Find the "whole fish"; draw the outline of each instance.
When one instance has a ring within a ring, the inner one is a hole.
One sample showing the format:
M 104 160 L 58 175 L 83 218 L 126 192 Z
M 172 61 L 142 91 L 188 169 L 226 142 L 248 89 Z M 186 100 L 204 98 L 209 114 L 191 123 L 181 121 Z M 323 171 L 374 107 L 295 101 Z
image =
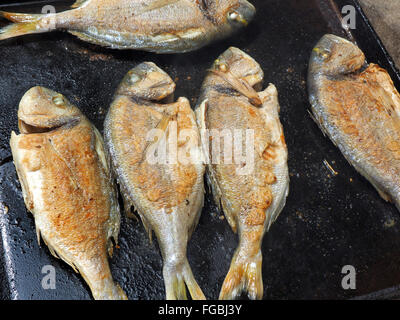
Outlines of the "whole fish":
M 166 103 L 171 97 L 175 89 L 175 84 L 168 75 L 153 63 L 143 62 L 128 72 L 119 86 L 105 121 L 105 142 L 124 200 L 126 213 L 134 206 L 151 238 L 153 229 L 157 237 L 164 261 L 163 272 L 167 299 L 186 299 L 185 282 L 193 299 L 205 299 L 204 295 L 195 280 L 186 257 L 187 243 L 198 222 L 203 204 L 204 196 L 203 174 L 205 169 L 201 159 L 201 149 L 199 133 L 196 125 L 195 116 L 186 98 L 180 98 L 174 103 Z
M 113 281 L 106 254 L 111 256 L 113 248 L 112 238 L 117 243 L 120 223 L 120 216 L 115 187 L 112 183 L 110 170 L 106 160 L 102 137 L 98 131 L 75 106 L 71 105 L 63 95 L 42 87 L 33 87 L 25 93 L 20 102 L 18 116 L 20 135 L 12 132 L 10 143 L 14 162 L 21 185 L 24 200 L 27 208 L 34 216 L 38 241 L 42 238 L 53 255 L 60 258 L 70 265 L 75 271 L 80 273 L 89 286 L 95 299 L 127 299 L 126 294 Z
M 205 79 L 196 109 L 196 115 L 207 163 L 207 176 L 215 201 L 222 209 L 233 231 L 239 233 L 239 245 L 233 257 L 230 268 L 222 287 L 219 299 L 232 299 L 240 295 L 244 289 L 252 300 L 263 298 L 262 261 L 261 247 L 263 236 L 277 218 L 285 204 L 289 189 L 289 180 L 287 162 L 287 150 L 282 126 L 279 119 L 279 105 L 276 87 L 271 84 L 264 91 L 258 92 L 253 87 L 259 88 L 263 79 L 263 71 L 255 60 L 237 48 L 231 47 L 216 60 Z M 245 151 L 247 157 L 241 157 Z M 251 138 L 247 140 L 247 132 Z M 243 136 L 239 140 L 236 135 Z M 247 142 L 243 142 L 245 134 Z
M 202 47 L 214 41 L 227 37 L 250 22 L 255 14 L 255 7 L 245 0 L 78 0 L 70 10 L 58 13 L 41 14 L 29 14 L 0 12 L 0 16 L 17 23 L 5 27 L 0 32 L 0 40 L 32 33 L 41 33 L 56 30 L 65 30 L 85 41 L 99 45 L 119 49 L 137 49 L 159 53 L 172 53 L 192 51 Z
M 342 38 L 327 33 L 318 43 L 312 52 L 309 66 L 308 81 L 309 97 L 314 118 L 322 130 L 340 150 L 351 165 L 371 183 L 385 201 L 393 201 L 400 210 L 400 184 L 398 180 L 400 172 L 400 96 L 387 72 L 374 63 L 367 64 L 363 52 L 354 44 Z

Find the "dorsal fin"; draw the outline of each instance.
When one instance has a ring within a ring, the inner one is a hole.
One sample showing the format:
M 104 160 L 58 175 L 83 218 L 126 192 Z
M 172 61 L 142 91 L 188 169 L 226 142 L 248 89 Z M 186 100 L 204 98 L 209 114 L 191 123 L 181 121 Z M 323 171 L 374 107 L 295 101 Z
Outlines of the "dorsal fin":
M 73 4 L 72 3 L 71 8 L 77 8 L 81 6 L 86 2 L 90 0 L 78 0 Z

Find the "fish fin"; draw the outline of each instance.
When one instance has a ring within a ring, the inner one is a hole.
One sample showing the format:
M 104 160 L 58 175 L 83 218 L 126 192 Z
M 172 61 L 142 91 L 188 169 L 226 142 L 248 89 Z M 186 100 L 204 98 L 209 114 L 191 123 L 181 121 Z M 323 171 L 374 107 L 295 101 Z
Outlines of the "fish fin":
M 138 217 L 133 213 L 131 209 L 132 205 L 130 201 L 124 196 L 123 197 L 124 211 L 126 216 L 130 219 L 136 219 L 134 220 L 139 221 Z
M 139 215 L 141 219 L 141 220 L 146 232 L 148 235 L 150 243 L 151 245 L 153 242 L 153 234 L 151 226 L 143 215 L 135 208 L 135 210 Z
M 228 208 L 225 207 L 222 198 L 222 193 L 217 182 L 213 177 L 213 173 L 210 169 L 207 174 L 207 183 L 210 188 L 211 185 L 211 192 L 214 196 L 214 200 L 220 212 L 220 213 L 224 213 L 224 215 L 226 218 L 230 226 L 234 233 L 238 232 L 237 231 L 237 226 L 236 221 L 233 215 Z
M 163 268 L 163 275 L 165 284 L 166 296 L 166 300 L 187 300 L 187 288 L 193 300 L 206 300 L 206 299 L 201 289 L 197 283 L 194 277 L 187 259 L 185 258 L 183 262 L 177 264 L 172 262 L 173 263 L 166 263 Z
M 19 23 L 24 23 L 38 21 L 42 16 L 42 14 L 34 14 L 18 13 L 14 13 L 10 12 L 0 11 L 0 17 L 3 18 L 4 18 L 12 22 Z
M 374 187 L 382 199 L 386 201 L 387 202 L 388 202 L 392 203 L 393 201 L 392 197 L 388 193 L 383 190 L 381 189 L 383 188 L 378 187 L 377 184 L 371 182 L 371 183 Z
M 113 255 L 114 247 L 114 243 L 111 238 L 112 238 L 114 237 L 110 237 L 107 242 L 107 252 L 109 257 L 111 258 Z
M 60 258 L 57 254 L 55 250 L 50 246 L 47 244 L 47 246 L 50 252 L 54 257 L 58 259 Z
M 77 273 L 80 273 L 75 265 L 64 256 L 58 252 L 57 251 L 56 249 L 51 246 L 43 235 L 42 236 L 43 241 L 48 248 L 50 252 L 55 258 L 63 260 L 66 263 Z
M 64 257 L 59 255 L 59 258 L 69 265 L 75 272 L 76 273 L 81 274 L 81 273 L 78 269 L 78 268 L 75 264 L 71 262 L 67 259 Z
M 113 297 L 113 300 L 128 300 L 128 298 L 126 294 L 119 284 L 116 284 L 115 282 L 115 289 L 116 293 Z
M 387 202 L 392 202 L 392 199 L 390 195 L 384 192 L 379 189 L 377 189 L 377 191 L 382 198 Z
M 48 32 L 49 28 L 48 27 L 44 28 L 39 25 L 39 24 L 41 20 L 40 19 L 32 22 L 15 23 L 7 26 L 1 29 L 0 30 L 0 40 L 3 40 L 20 36 L 28 34 L 41 33 Z
M 126 294 L 119 284 L 115 284 L 117 290 L 118 296 L 120 300 L 128 300 L 128 298 Z
M 160 130 L 164 132 L 164 134 L 166 134 L 168 126 L 170 122 L 173 118 L 172 116 L 167 114 L 163 114 L 161 119 L 155 128 L 156 130 Z M 138 164 L 142 164 L 144 160 L 148 158 L 147 154 L 151 145 L 154 145 L 154 150 L 156 150 L 161 141 L 161 139 L 156 140 L 158 141 L 148 141 L 146 144 L 142 154 L 142 159 L 140 160 Z
M 88 283 L 92 293 L 94 299 L 97 300 L 128 300 L 126 293 L 123 290 L 118 284 L 113 281 L 112 277 L 104 279 L 102 282 L 100 288 L 98 285 L 96 286 L 91 283 L 82 273 L 82 276 L 87 283 Z
M 104 143 L 103 138 L 101 134 L 96 127 L 92 125 L 93 130 L 94 134 L 94 148 L 98 157 L 102 164 L 108 175 L 110 175 L 110 169 L 106 154 L 104 147 Z
M 277 89 L 275 85 L 270 83 L 267 88 L 262 91 L 258 92 L 258 95 L 261 100 L 263 106 L 266 102 L 267 102 L 271 103 L 278 113 L 280 112 L 280 106 L 278 100 L 278 93 Z
M 49 244 L 44 236 L 43 238 L 42 236 L 43 241 L 48 248 L 52 256 L 53 256 L 58 259 L 60 259 L 59 255 L 56 252 L 54 248 L 50 245 Z
M 327 131 L 323 125 L 322 121 L 318 121 L 316 117 L 313 113 L 308 110 L 307 111 L 310 117 L 317 125 L 320 129 L 322 133 L 325 138 L 327 137 Z M 336 145 L 334 141 L 332 142 Z
M 208 71 L 213 73 L 217 75 L 227 82 L 229 84 L 237 91 L 248 98 L 250 103 L 255 106 L 260 107 L 262 104 L 262 102 L 257 91 L 245 80 L 244 79 L 240 79 L 228 70 L 225 71 L 210 69 Z
M 224 209 L 222 210 L 233 232 L 236 233 L 237 231 L 237 225 L 234 216 L 230 211 L 229 209 L 224 206 L 222 201 L 220 198 L 220 207 L 221 207 Z
M 235 253 L 231 263 L 230 269 L 223 283 L 219 298 L 221 300 L 232 300 L 239 296 L 243 291 L 247 291 L 249 298 L 253 300 L 258 300 L 262 299 L 263 295 L 262 264 L 262 256 L 261 249 L 256 255 L 249 257 L 243 262 L 243 258 L 239 259 L 239 248 Z
M 35 225 L 36 230 L 36 234 L 39 247 L 40 247 L 40 237 L 41 239 L 40 233 L 40 229 L 36 226 Z
M 141 217 L 142 223 L 145 229 L 148 234 L 150 243 L 151 245 L 153 242 L 153 234 L 152 230 L 153 231 L 150 225 L 145 218 L 144 218 L 140 215 Z
M 199 105 L 200 106 L 196 108 L 195 113 L 196 122 L 198 126 L 200 133 L 201 146 L 202 150 L 202 155 L 203 163 L 207 164 L 211 163 L 210 158 L 209 149 L 209 145 L 208 147 L 209 142 L 208 138 L 206 136 L 206 127 L 205 120 L 206 114 L 208 107 L 208 99 L 204 99 Z
M 72 7 L 70 8 L 76 8 L 81 7 L 84 3 L 88 1 L 89 0 L 78 0 L 70 6 Z

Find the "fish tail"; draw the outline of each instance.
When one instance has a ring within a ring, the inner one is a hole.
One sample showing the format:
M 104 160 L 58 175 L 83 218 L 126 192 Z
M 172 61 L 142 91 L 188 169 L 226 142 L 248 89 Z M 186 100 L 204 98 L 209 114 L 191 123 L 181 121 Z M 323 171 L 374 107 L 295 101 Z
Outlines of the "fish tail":
M 187 258 L 181 263 L 177 264 L 171 263 L 165 263 L 163 270 L 163 274 L 165 283 L 166 293 L 166 300 L 187 300 L 187 289 L 188 289 L 192 299 L 195 300 L 206 300 L 206 299 L 201 289 L 197 283 L 194 277 L 190 267 Z
M 45 15 L 19 14 L 5 12 L 1 12 L 0 16 L 5 18 L 16 23 L 11 24 L 1 29 L 0 30 L 0 40 L 3 40 L 16 37 L 23 35 L 37 33 L 41 33 L 48 32 L 55 29 L 55 20 L 54 15 L 52 16 Z
M 128 300 L 128 299 L 126 294 L 120 286 L 121 285 L 115 284 L 115 290 L 116 294 L 115 296 L 116 300 Z
M 126 294 L 123 290 L 118 284 L 114 284 L 112 288 L 107 288 L 110 290 L 103 289 L 100 291 L 92 291 L 93 297 L 96 300 L 128 300 Z
M 14 13 L 10 12 L 0 11 L 0 18 L 4 18 L 12 22 L 19 23 L 23 23 L 32 22 L 38 20 L 42 17 L 42 14 L 34 14 L 18 13 Z
M 263 296 L 262 263 L 262 255 L 261 250 L 256 254 L 243 260 L 243 256 L 239 255 L 239 248 L 235 253 L 231 263 L 230 269 L 223 283 L 219 298 L 221 300 L 232 300 L 239 296 L 244 291 L 248 293 L 248 297 L 253 300 L 261 300 Z
M 83 277 L 89 285 L 91 289 L 94 300 L 128 300 L 127 296 L 121 287 L 112 280 L 111 276 L 107 278 L 103 279 L 103 281 L 95 282 L 91 282 L 86 278 L 84 274 L 82 274 Z

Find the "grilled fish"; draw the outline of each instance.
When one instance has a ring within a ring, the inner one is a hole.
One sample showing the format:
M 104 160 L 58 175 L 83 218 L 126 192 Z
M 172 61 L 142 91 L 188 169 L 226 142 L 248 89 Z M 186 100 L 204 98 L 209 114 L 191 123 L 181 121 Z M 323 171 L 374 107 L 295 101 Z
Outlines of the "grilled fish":
M 118 89 L 105 121 L 105 144 L 110 156 L 112 165 L 124 199 L 125 209 L 128 215 L 132 206 L 136 209 L 151 239 L 153 229 L 157 237 L 164 261 L 163 272 L 167 299 L 186 299 L 185 282 L 193 299 L 205 299 L 204 295 L 195 280 L 186 257 L 187 243 L 198 222 L 203 204 L 204 196 L 203 176 L 205 169 L 201 159 L 201 147 L 199 133 L 196 125 L 195 116 L 186 98 L 180 98 L 174 103 L 165 103 L 171 99 L 176 85 L 167 74 L 153 63 L 143 62 L 128 72 Z M 161 156 L 166 154 L 162 146 L 168 147 L 168 156 Z
M 253 88 L 260 87 L 263 79 L 263 72 L 258 63 L 248 55 L 236 48 L 231 47 L 216 60 L 205 79 L 196 109 L 196 116 L 201 135 L 207 167 L 207 179 L 212 191 L 215 201 L 222 209 L 233 231 L 239 233 L 239 245 L 233 257 L 230 268 L 222 287 L 219 299 L 232 299 L 240 295 L 245 289 L 251 299 L 261 299 L 263 295 L 263 286 L 261 265 L 262 259 L 261 247 L 263 236 L 277 218 L 285 204 L 289 189 L 289 182 L 287 162 L 287 150 L 282 126 L 279 119 L 279 106 L 276 86 L 270 84 L 264 91 L 258 92 Z M 238 130 L 242 137 L 249 130 L 253 133 L 251 138 L 244 143 L 240 140 L 231 139 Z M 226 153 L 226 135 L 229 131 L 228 140 L 233 142 L 233 147 Z M 237 157 L 246 149 L 246 158 Z M 220 134 L 220 139 L 216 139 L 216 134 Z M 232 152 L 236 154 L 232 162 Z
M 119 49 L 137 49 L 159 53 L 172 53 L 192 51 L 202 47 L 213 41 L 227 37 L 237 30 L 247 25 L 252 19 L 255 13 L 255 7 L 245 0 L 86 0 L 78 0 L 69 10 L 55 14 L 28 14 L 0 12 L 1 16 L 15 23 L 0 30 L 0 40 L 32 33 L 42 33 L 58 29 L 67 31 L 85 41 L 99 45 Z
M 126 295 L 118 285 L 113 282 L 106 254 L 111 255 L 113 249 L 112 238 L 117 241 L 120 223 L 120 216 L 115 187 L 112 183 L 110 170 L 106 160 L 102 137 L 96 129 L 75 106 L 71 105 L 63 95 L 42 87 L 34 87 L 27 91 L 20 101 L 18 116 L 20 135 L 12 132 L 10 143 L 14 162 L 21 185 L 24 200 L 27 208 L 34 216 L 38 241 L 41 237 L 53 255 L 62 259 L 83 276 L 90 288 L 95 299 L 127 299 Z
M 398 181 L 400 169 L 400 96 L 387 72 L 374 63 L 367 64 L 363 52 L 354 44 L 342 38 L 328 34 L 323 37 L 312 51 L 309 67 L 308 80 L 309 97 L 314 118 L 322 130 L 340 150 L 351 165 L 373 185 L 384 200 L 394 202 L 400 210 L 400 185 Z

